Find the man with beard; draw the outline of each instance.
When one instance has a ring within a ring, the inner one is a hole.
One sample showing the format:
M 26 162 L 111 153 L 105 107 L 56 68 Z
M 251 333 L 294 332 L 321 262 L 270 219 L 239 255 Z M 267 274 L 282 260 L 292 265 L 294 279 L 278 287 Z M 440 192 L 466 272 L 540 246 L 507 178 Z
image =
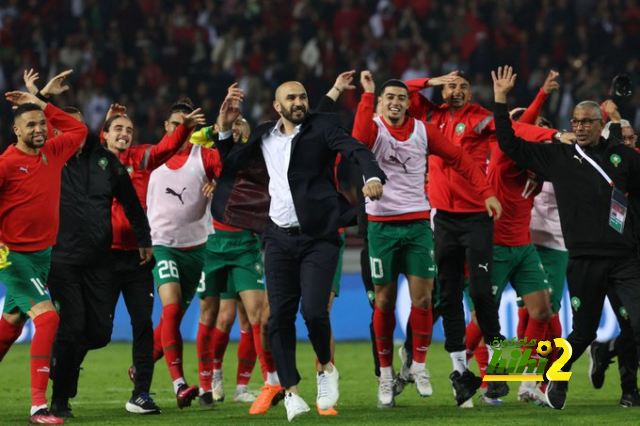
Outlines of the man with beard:
M 88 131 L 86 126 L 69 115 L 31 94 L 20 92 L 11 92 L 6 94 L 8 100 L 18 105 L 14 113 L 14 131 L 17 137 L 17 143 L 9 147 L 0 158 L 0 281 L 8 288 L 0 326 L 0 361 L 21 333 L 24 323 L 31 317 L 35 326 L 36 331 L 31 344 L 30 360 L 32 405 L 29 424 L 64 424 L 63 420 L 52 415 L 47 408 L 46 390 L 49 378 L 51 350 L 59 322 L 58 314 L 47 293 L 46 286 L 50 266 L 51 248 L 55 243 L 59 224 L 59 210 L 61 171 L 68 159 L 73 156 L 86 138 Z M 68 87 L 60 85 L 72 71 L 66 71 L 54 78 L 42 91 L 51 94 L 61 93 Z M 47 121 L 64 133 L 47 140 Z
M 308 114 L 309 104 L 305 88 L 300 83 L 291 81 L 278 86 L 273 106 L 281 117 L 278 122 L 268 122 L 258 127 L 252 134 L 246 144 L 233 144 L 230 128 L 239 113 L 233 100 L 228 97 L 223 104 L 218 121 L 221 131 L 218 146 L 224 165 L 212 204 L 214 218 L 231 226 L 263 233 L 268 296 L 271 313 L 269 320 L 269 336 L 279 378 L 285 391 L 285 405 L 289 422 L 310 409 L 298 393 L 297 385 L 300 379 L 296 366 L 295 351 L 296 340 L 295 319 L 299 304 L 302 299 L 302 311 L 318 361 L 317 383 L 318 387 L 317 406 L 322 411 L 334 406 L 339 397 L 337 368 L 331 363 L 330 339 L 331 327 L 327 310 L 340 249 L 338 228 L 354 222 L 356 212 L 336 190 L 334 179 L 335 158 L 338 153 L 357 162 L 362 169 L 367 182 L 363 189 L 365 195 L 377 201 L 382 195 L 382 183 L 386 177 L 367 148 L 348 135 L 333 115 L 318 113 Z

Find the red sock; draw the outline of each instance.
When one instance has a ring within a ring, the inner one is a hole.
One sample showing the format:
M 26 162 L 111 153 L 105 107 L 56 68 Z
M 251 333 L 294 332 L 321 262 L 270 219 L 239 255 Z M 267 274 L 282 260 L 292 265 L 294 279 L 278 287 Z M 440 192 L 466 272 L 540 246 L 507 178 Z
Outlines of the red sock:
M 261 324 L 253 324 L 252 327 L 253 340 L 257 356 L 260 363 L 263 378 L 266 382 L 267 373 L 269 368 L 266 361 L 264 357 L 264 352 L 262 348 L 261 339 Z
M 225 352 L 229 342 L 229 333 L 225 333 L 217 328 L 216 327 L 214 331 L 213 346 L 214 353 L 213 366 L 213 370 L 221 370 Z
M 475 351 L 475 355 L 479 370 L 481 379 L 485 376 L 488 366 L 489 359 L 488 358 L 488 350 L 486 345 L 479 345 Z M 481 387 L 485 389 L 488 383 L 483 381 Z
M 266 367 L 267 372 L 270 373 L 274 373 L 276 372 L 276 368 L 272 353 L 270 350 L 264 350 L 263 348 L 263 356 Z
M 212 387 L 213 354 L 213 339 L 214 327 L 210 327 L 200 323 L 199 324 L 198 332 L 196 341 L 198 361 L 200 387 L 206 392 L 211 391 Z
M 467 324 L 466 330 L 466 350 L 467 360 L 473 359 L 474 354 L 479 346 L 480 342 L 482 341 L 483 335 L 481 331 L 477 325 L 472 321 Z
M 184 377 L 183 368 L 183 344 L 180 329 L 180 325 L 182 318 L 182 313 L 181 308 L 177 303 L 164 306 L 162 313 L 163 321 L 161 332 L 162 346 L 165 358 L 173 382 Z
M 547 329 L 546 340 L 552 341 L 556 338 L 560 338 L 562 335 L 562 326 L 558 314 L 555 314 L 552 318 Z M 552 353 L 548 358 L 548 361 L 546 366 L 545 373 L 552 364 L 557 360 L 559 350 L 554 343 L 554 347 Z
M 161 316 L 158 326 L 154 330 L 153 356 L 154 362 L 157 361 L 163 357 L 163 350 L 161 333 L 162 333 L 163 320 Z
M 393 309 L 385 311 L 381 310 L 376 304 L 374 311 L 373 319 L 377 350 L 381 368 L 390 367 L 392 366 L 393 354 L 393 333 L 395 329 L 396 323 L 395 313 Z
M 527 328 L 529 317 L 529 313 L 526 307 L 522 307 L 518 309 L 518 317 L 519 319 L 517 329 L 517 335 L 519 341 L 525 336 L 525 331 Z
M 0 313 L 0 363 L 8 351 L 13 344 L 18 338 L 21 335 L 24 324 L 14 325 L 4 319 Z
M 531 317 L 529 317 L 526 330 L 524 335 L 528 341 L 535 339 L 536 341 L 545 340 L 550 322 L 542 321 L 537 320 Z M 523 345 L 523 351 L 525 348 Z
M 33 321 L 36 330 L 32 341 L 30 350 L 31 360 L 31 384 L 32 406 L 41 406 L 47 404 L 46 393 L 50 372 L 50 361 L 53 342 L 56 334 L 59 322 L 59 317 L 57 313 L 53 311 L 48 311 L 37 316 Z
M 425 363 L 429 342 L 431 338 L 431 334 L 433 318 L 431 309 L 426 309 L 413 306 L 412 305 L 409 320 L 412 329 L 413 343 L 413 360 L 418 363 Z
M 238 361 L 237 376 L 236 380 L 238 385 L 247 385 L 250 379 L 256 362 L 257 354 L 255 349 L 253 333 L 248 331 L 240 331 L 240 339 L 238 347 Z

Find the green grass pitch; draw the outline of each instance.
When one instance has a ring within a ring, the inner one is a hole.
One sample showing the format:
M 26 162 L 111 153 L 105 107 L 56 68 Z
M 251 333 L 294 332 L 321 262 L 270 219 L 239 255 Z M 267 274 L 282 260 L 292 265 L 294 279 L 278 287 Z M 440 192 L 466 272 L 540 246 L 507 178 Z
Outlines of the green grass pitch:
M 430 398 L 419 398 L 413 386 L 407 388 L 396 400 L 397 408 L 382 410 L 376 408 L 377 381 L 374 376 L 369 343 L 337 343 L 336 362 L 341 375 L 340 388 L 339 417 L 321 418 L 315 410 L 314 358 L 309 343 L 298 344 L 298 366 L 303 379 L 300 385 L 302 395 L 313 411 L 295 421 L 300 424 L 347 425 L 393 425 L 456 424 L 491 425 L 499 424 L 530 425 L 579 424 L 584 425 L 608 423 L 637 425 L 640 417 L 640 408 L 626 409 L 617 406 L 621 394 L 616 364 L 608 370 L 604 388 L 597 391 L 591 388 L 586 375 L 588 360 L 585 355 L 576 366 L 571 380 L 567 406 L 564 411 L 540 408 L 532 405 L 518 402 L 516 396 L 519 383 L 510 383 L 511 392 L 502 406 L 483 406 L 476 400 L 474 410 L 459 409 L 455 405 L 448 377 L 452 369 L 450 358 L 441 344 L 435 344 L 430 348 L 427 365 L 431 372 L 434 395 Z M 160 416 L 141 416 L 127 413 L 123 406 L 130 396 L 131 384 L 126 373 L 131 361 L 131 345 L 126 343 L 115 343 L 102 350 L 90 352 L 81 372 L 78 397 L 71 401 L 76 418 L 66 422 L 71 425 L 279 425 L 287 423 L 283 402 L 263 416 L 248 416 L 249 404 L 232 403 L 236 371 L 236 344 L 229 344 L 224 364 L 225 386 L 228 400 L 212 410 L 200 408 L 196 400 L 191 408 L 181 410 L 177 408 L 165 361 L 157 363 L 152 390 L 154 399 L 164 409 Z M 30 405 L 29 382 L 29 345 L 20 344 L 13 347 L 0 365 L 0 425 L 26 424 Z M 185 345 L 185 375 L 190 384 L 197 384 L 197 368 L 195 345 Z M 257 365 L 249 388 L 257 390 L 261 384 L 260 369 Z M 471 367 L 477 371 L 474 360 Z M 400 363 L 395 356 L 396 367 Z

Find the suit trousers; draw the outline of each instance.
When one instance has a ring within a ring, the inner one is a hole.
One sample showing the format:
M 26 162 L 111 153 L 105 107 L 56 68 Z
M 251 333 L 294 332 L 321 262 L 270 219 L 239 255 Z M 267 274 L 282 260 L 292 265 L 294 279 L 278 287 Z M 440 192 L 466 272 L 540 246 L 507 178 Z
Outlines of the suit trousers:
M 614 340 L 613 351 L 608 351 L 611 357 L 618 356 L 618 366 L 620 377 L 620 383 L 623 395 L 624 394 L 637 392 L 637 373 L 639 362 L 638 353 L 635 348 L 636 346 L 630 319 L 625 307 L 620 300 L 614 289 L 610 287 L 607 291 L 607 296 L 618 321 L 620 328 L 620 333 Z
M 296 367 L 296 331 L 295 322 L 299 305 L 308 330 L 308 335 L 319 362 L 324 365 L 331 361 L 330 347 L 331 329 L 328 307 L 333 280 L 337 266 L 340 249 L 338 232 L 335 233 L 335 239 L 317 239 L 305 234 L 291 235 L 282 228 L 272 225 L 263 232 L 263 240 L 265 251 L 265 269 L 268 298 L 271 312 L 268 323 L 270 344 L 277 370 L 282 386 L 286 389 L 296 385 L 301 380 Z

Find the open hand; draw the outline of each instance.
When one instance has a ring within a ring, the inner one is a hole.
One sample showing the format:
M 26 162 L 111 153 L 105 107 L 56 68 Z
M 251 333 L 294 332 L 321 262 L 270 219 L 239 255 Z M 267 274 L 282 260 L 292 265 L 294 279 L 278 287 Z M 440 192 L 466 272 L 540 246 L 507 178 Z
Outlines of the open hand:
M 5 96 L 8 101 L 19 106 L 26 103 L 33 103 L 39 106 L 43 109 L 46 107 L 46 103 L 42 101 L 34 95 L 30 93 L 17 91 L 12 91 L 14 92 L 9 92 L 5 93 Z
M 32 69 L 28 70 L 30 71 L 25 70 L 23 75 L 23 79 L 25 84 L 25 86 L 29 92 L 30 93 L 34 95 L 38 93 L 38 89 L 36 85 L 35 86 L 35 81 L 39 78 L 39 74 L 37 73 Z
M 453 71 L 448 74 L 442 76 L 431 78 L 428 80 L 427 85 L 430 86 L 438 86 L 445 85 L 451 82 L 457 78 L 458 76 L 458 71 L 456 70 L 457 71 Z
M 205 183 L 202 189 L 203 194 L 207 197 L 211 197 L 215 191 L 216 187 L 216 181 L 212 181 L 210 182 Z
M 234 83 L 228 88 L 228 93 L 223 102 L 220 109 L 217 123 L 221 131 L 228 131 L 231 127 L 232 123 L 237 119 L 240 114 L 239 104 L 243 99 L 243 91 L 238 87 L 238 83 Z
M 52 95 L 57 95 L 69 89 L 69 85 L 62 85 L 67 77 L 73 73 L 73 70 L 66 70 L 52 78 L 42 90 L 41 92 L 43 96 L 48 97 Z
M 502 103 L 506 103 L 506 99 L 507 95 L 515 85 L 517 74 L 513 74 L 513 68 L 509 66 L 505 66 L 503 67 L 499 67 L 497 71 L 492 71 L 491 74 L 493 80 L 494 86 L 494 97 L 496 102 Z
M 183 123 L 186 128 L 191 129 L 199 125 L 206 125 L 206 120 L 201 108 L 197 108 L 189 114 L 184 117 Z
M 115 115 L 119 115 L 126 116 L 127 109 L 126 106 L 121 105 L 117 103 L 109 105 L 111 106 L 107 114 L 106 119 L 107 120 L 113 116 Z
M 355 70 L 351 70 L 346 72 L 341 73 L 337 78 L 334 85 L 340 92 L 347 90 L 354 90 L 356 87 L 352 84 L 355 74 Z

